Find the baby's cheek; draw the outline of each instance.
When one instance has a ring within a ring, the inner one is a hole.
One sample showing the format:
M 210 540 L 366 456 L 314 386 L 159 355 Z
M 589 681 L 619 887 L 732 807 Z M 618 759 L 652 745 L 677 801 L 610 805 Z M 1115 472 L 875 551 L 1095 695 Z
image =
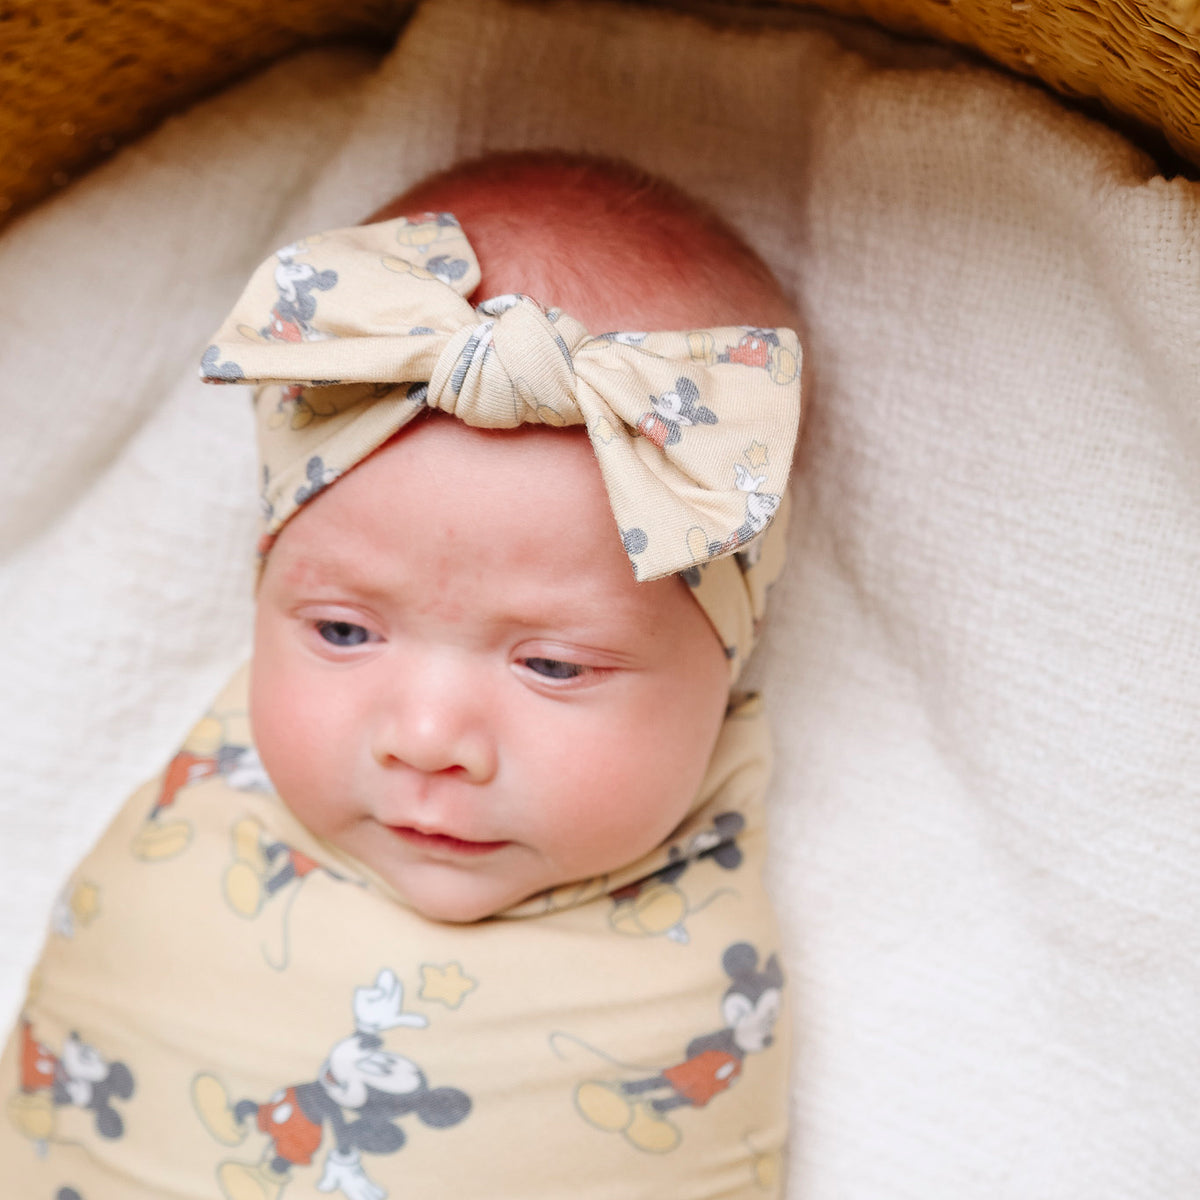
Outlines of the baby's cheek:
M 607 752 L 577 756 L 575 766 L 582 769 L 574 785 L 562 788 L 555 809 L 555 833 L 564 859 L 574 863 L 580 876 L 618 868 L 642 855 L 663 839 L 685 815 L 696 790 L 690 781 L 665 777 L 653 756 L 611 745 Z
M 314 736 L 314 716 L 306 689 L 297 680 L 290 680 L 268 657 L 256 657 L 252 670 L 250 700 L 250 721 L 257 748 L 267 774 L 286 801 L 296 795 L 298 781 L 319 778 L 321 765 L 315 760 L 321 740 Z

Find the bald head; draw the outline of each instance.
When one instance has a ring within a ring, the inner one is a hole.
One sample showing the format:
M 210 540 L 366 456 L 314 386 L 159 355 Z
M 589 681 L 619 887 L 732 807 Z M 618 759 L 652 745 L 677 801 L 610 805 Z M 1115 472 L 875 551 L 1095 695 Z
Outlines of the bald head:
M 523 153 L 492 156 L 461 164 L 421 182 L 374 215 L 372 221 L 442 210 L 456 215 L 479 259 L 483 278 L 473 300 L 514 292 L 526 293 L 543 304 L 561 307 L 596 333 L 618 330 L 681 329 L 721 325 L 796 326 L 794 310 L 764 263 L 721 219 L 670 183 L 622 162 L 556 153 Z

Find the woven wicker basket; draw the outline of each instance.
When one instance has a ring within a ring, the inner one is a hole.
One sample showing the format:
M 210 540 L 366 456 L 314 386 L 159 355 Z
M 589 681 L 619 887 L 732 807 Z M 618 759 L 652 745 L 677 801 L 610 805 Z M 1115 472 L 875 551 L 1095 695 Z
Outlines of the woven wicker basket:
M 387 44 L 412 8 L 411 0 L 291 0 L 286 5 L 243 0 L 0 0 L 0 220 L 16 214 L 187 102 L 280 55 L 306 45 L 348 39 Z M 974 48 L 1002 66 L 1038 78 L 1062 94 L 1097 101 L 1115 115 L 1162 134 L 1184 158 L 1200 165 L 1200 0 L 1075 0 L 1069 5 L 1043 0 L 822 0 L 817 6 L 842 15 L 871 19 L 892 30 L 933 37 Z

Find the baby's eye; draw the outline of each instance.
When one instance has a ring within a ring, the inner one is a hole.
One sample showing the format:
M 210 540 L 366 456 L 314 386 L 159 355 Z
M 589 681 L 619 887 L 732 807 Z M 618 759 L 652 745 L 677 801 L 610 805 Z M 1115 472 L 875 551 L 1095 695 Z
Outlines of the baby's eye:
M 316 623 L 316 629 L 320 637 L 331 645 L 338 647 L 352 647 L 364 644 L 369 640 L 369 633 L 363 626 L 344 621 L 323 620 Z
M 537 674 L 550 679 L 566 680 L 578 677 L 587 673 L 590 669 L 585 665 L 547 658 L 537 657 L 528 657 L 522 660 L 525 666 Z

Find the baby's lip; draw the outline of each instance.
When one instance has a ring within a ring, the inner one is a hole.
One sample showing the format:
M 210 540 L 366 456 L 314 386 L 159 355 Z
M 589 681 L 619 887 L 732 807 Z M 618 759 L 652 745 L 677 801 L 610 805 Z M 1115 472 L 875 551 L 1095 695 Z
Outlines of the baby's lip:
M 391 831 L 408 843 L 420 849 L 446 852 L 451 854 L 467 856 L 487 855 L 503 848 L 512 843 L 506 841 L 476 841 L 461 838 L 434 830 L 425 830 L 412 826 L 387 826 Z

